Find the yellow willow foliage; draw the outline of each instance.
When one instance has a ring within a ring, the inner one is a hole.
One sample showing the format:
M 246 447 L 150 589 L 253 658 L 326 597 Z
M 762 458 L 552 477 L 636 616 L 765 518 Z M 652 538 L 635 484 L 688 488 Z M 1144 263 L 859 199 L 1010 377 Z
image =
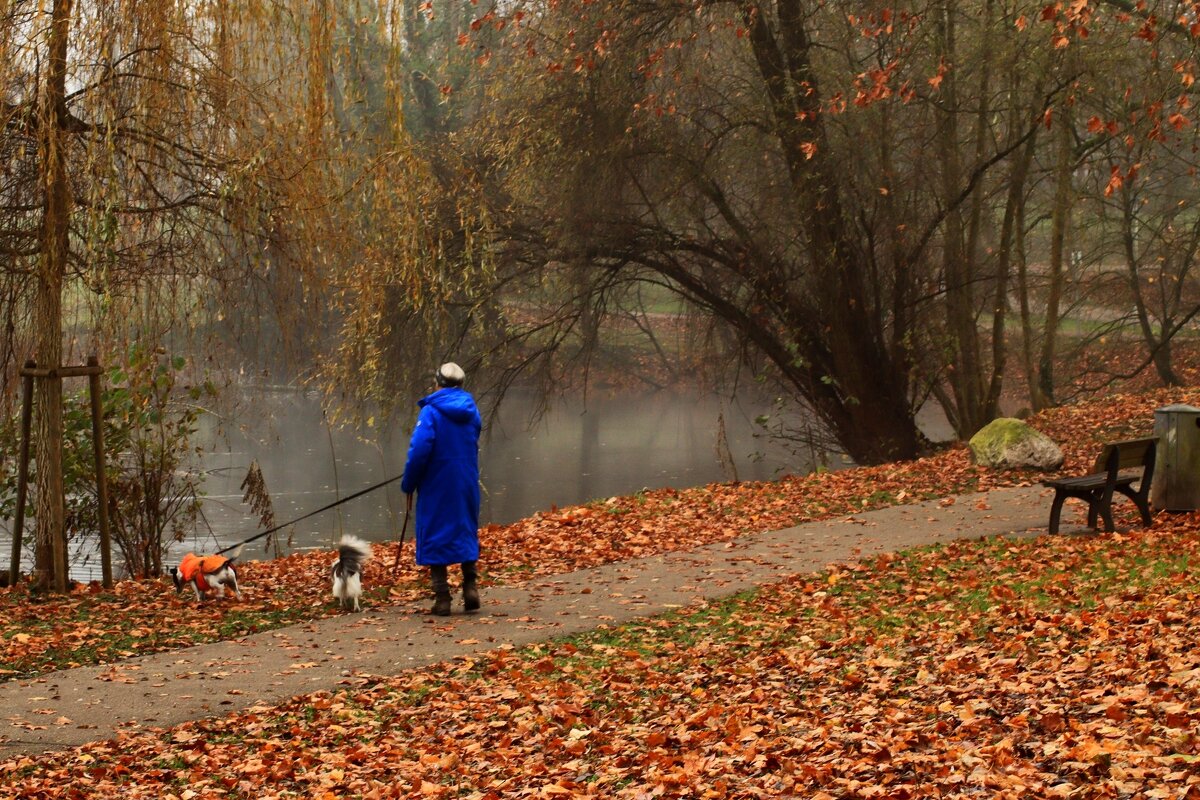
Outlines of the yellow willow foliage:
M 335 330 L 333 369 L 312 368 L 314 376 L 341 375 L 352 389 L 372 386 L 396 320 L 459 296 L 476 272 L 472 233 L 476 226 L 449 172 L 435 180 L 404 132 L 400 13 L 389 5 L 319 0 L 5 0 L 0 3 L 0 340 L 4 385 L 13 385 L 13 366 L 32 353 L 44 367 L 69 359 L 76 341 L 111 365 L 127 338 L 154 346 L 185 327 L 202 327 L 205 315 L 251 327 L 269 313 L 287 348 L 306 354 L 331 346 L 324 332 Z M 61 385 L 43 381 L 36 392 L 39 415 L 35 572 L 61 590 L 66 584 Z
M 366 191 L 376 199 L 365 213 L 365 237 L 359 254 L 334 269 L 335 281 L 328 296 L 341 321 L 335 349 L 321 363 L 315 374 L 330 395 L 350 395 L 389 406 L 397 393 L 396 381 L 407 381 L 407 370 L 396 362 L 421 361 L 411 369 L 419 375 L 429 371 L 424 360 L 437 352 L 438 337 L 444 335 L 444 307 L 479 302 L 476 296 L 488 283 L 491 271 L 489 254 L 481 245 L 479 233 L 487 227 L 476 192 L 465 173 L 456 175 L 454 194 L 449 193 L 430 172 L 427 160 L 395 151 L 380 158 Z
M 44 96 L 50 7 L 36 0 L 8 0 L 0 5 L 0 264 L 4 277 L 19 277 L 35 270 L 42 255 L 44 174 L 38 143 L 53 135 L 63 140 L 71 193 L 70 230 L 66 291 L 92 300 L 69 306 L 110 335 L 135 328 L 163 331 L 201 306 L 223 317 L 243 312 L 248 293 L 264 293 L 287 334 L 303 339 L 316 310 L 338 316 L 334 358 L 317 374 L 370 383 L 397 306 L 419 311 L 435 308 L 476 283 L 486 270 L 486 259 L 474 242 L 484 223 L 474 209 L 474 189 L 457 187 L 458 174 L 437 177 L 406 131 L 402 104 L 410 66 L 405 61 L 404 18 L 416 8 L 385 0 L 178 0 L 174 2 L 77 0 L 66 7 L 69 18 L 65 95 L 56 127 L 40 120 L 35 112 Z M 17 291 L 15 305 L 29 304 L 29 298 Z M 63 325 L 61 320 L 39 320 L 35 324 Z

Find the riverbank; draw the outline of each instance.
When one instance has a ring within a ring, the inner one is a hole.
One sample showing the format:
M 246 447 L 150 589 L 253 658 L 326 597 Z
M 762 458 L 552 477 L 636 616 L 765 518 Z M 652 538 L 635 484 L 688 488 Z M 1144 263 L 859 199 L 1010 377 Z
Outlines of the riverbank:
M 748 531 L 772 530 L 894 505 L 1028 483 L 1044 475 L 991 471 L 971 465 L 965 448 L 958 446 L 916 461 L 785 478 L 778 481 L 711 484 L 689 489 L 664 489 L 543 512 L 507 526 L 486 526 L 481 532 L 484 549 L 484 586 L 518 585 L 523 581 L 623 560 L 728 541 Z M 133 656 L 233 638 L 341 613 L 328 595 L 327 572 L 333 554 L 313 551 L 272 561 L 247 563 L 241 571 L 245 597 L 197 607 L 189 597 L 176 595 L 167 581 L 120 581 L 111 593 L 91 584 L 65 597 L 30 597 L 24 586 L 0 591 L 0 638 L 5 644 L 0 670 L 3 679 L 34 676 L 55 669 L 115 662 Z M 1100 441 L 1150 432 L 1155 409 L 1177 401 L 1200 405 L 1200 390 L 1183 389 L 1110 396 L 1101 401 L 1056 409 L 1034 417 L 1030 422 L 1062 444 L 1066 457 L 1062 473 L 1078 473 L 1090 465 Z M 394 574 L 395 546 L 378 546 L 365 576 L 368 604 L 408 604 L 424 601 L 425 577 L 413 566 L 409 549 Z M 1127 523 L 1134 518 L 1125 506 L 1120 507 Z

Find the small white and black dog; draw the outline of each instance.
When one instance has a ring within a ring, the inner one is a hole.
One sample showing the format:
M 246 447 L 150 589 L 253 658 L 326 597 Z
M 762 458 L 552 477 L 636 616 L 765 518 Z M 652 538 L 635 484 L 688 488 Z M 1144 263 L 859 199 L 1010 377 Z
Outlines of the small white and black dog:
M 211 590 L 217 598 L 224 597 L 226 587 L 231 588 L 237 598 L 241 599 L 241 594 L 234 562 L 240 554 L 241 545 L 229 556 L 219 555 L 197 556 L 192 553 L 187 553 L 178 567 L 172 567 L 170 572 L 177 593 L 181 592 L 184 586 L 190 584 L 198 601 L 202 601 Z
M 331 571 L 332 577 L 332 593 L 344 609 L 352 602 L 354 611 L 361 611 L 359 602 L 362 594 L 362 566 L 371 556 L 371 547 L 369 543 L 352 535 L 343 535 L 338 545 L 338 558 L 333 563 Z

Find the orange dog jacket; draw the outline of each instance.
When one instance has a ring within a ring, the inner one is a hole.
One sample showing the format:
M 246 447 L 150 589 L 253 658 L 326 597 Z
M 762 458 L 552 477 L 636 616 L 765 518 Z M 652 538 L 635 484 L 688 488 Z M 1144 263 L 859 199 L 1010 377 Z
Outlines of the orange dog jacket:
M 184 557 L 178 568 L 179 574 L 185 582 L 195 579 L 198 587 L 202 592 L 211 588 L 205 579 L 205 575 L 217 572 L 231 560 L 221 555 L 212 555 L 201 557 L 189 552 Z

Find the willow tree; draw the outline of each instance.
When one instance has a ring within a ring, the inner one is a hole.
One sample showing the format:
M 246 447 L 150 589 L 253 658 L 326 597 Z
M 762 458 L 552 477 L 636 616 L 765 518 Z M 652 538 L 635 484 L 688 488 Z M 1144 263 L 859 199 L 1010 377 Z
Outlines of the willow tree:
M 288 262 L 318 273 L 308 241 L 328 234 L 328 162 L 334 158 L 323 140 L 326 70 L 310 22 L 321 3 L 226 2 L 168 3 L 15 0 L 4 5 L 0 25 L 0 147 L 5 164 L 0 192 L 0 255 L 5 276 L 24 276 L 28 287 L 8 298 L 13 319 L 27 318 L 13 309 L 26 305 L 29 330 L 8 330 L 5 353 L 24 351 L 45 368 L 63 363 L 64 299 L 96 307 L 113 327 L 144 307 L 165 326 L 205 296 L 231 287 L 239 291 L 289 254 L 305 254 Z M 63 589 L 67 576 L 63 511 L 61 383 L 39 380 L 37 392 L 35 569 L 52 585 Z M 91 349 L 103 351 L 105 342 L 93 340 Z
M 363 412 L 364 422 L 384 418 L 393 406 L 412 399 L 428 385 L 432 367 L 438 360 L 461 359 L 475 374 L 480 350 L 465 354 L 464 341 L 486 316 L 475 313 L 489 299 L 489 254 L 485 246 L 486 212 L 476 177 L 458 157 L 451 141 L 473 108 L 466 80 L 473 57 L 460 41 L 470 30 L 475 7 L 452 0 L 427 2 L 329 3 L 320 19 L 325 75 L 325 111 L 314 130 L 333 157 L 326 165 L 329 200 L 324 204 L 333 226 L 325 237 L 311 237 L 311 259 L 329 264 L 315 280 L 324 304 L 320 314 L 309 314 L 304 323 L 313 359 L 301 375 L 323 388 L 335 417 Z

